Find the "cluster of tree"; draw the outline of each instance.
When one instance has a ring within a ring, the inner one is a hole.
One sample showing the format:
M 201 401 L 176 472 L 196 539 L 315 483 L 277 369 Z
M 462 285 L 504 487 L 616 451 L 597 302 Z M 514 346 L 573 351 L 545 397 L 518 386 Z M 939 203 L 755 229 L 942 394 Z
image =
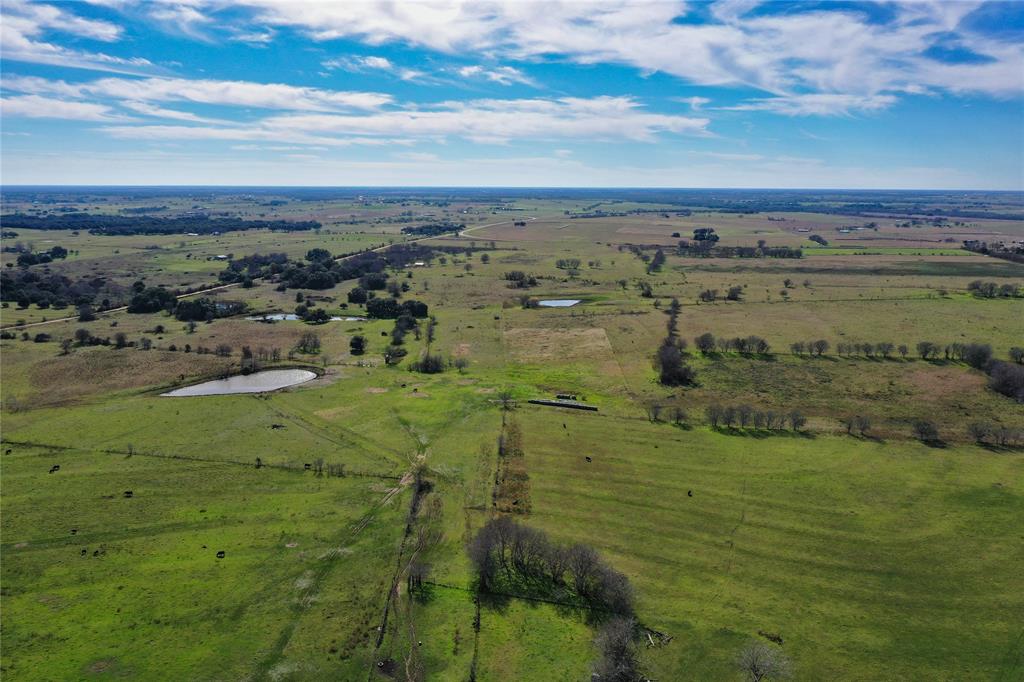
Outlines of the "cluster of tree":
M 722 353 L 729 352 L 736 352 L 747 355 L 757 354 L 762 355 L 768 355 L 771 350 L 770 344 L 764 338 L 754 335 L 743 337 L 716 337 L 710 333 L 705 333 L 693 339 L 695 346 L 702 354 L 708 354 L 717 350 Z
M 916 346 L 917 354 L 924 360 L 937 359 L 942 352 L 946 360 L 952 360 L 963 361 L 977 369 L 984 369 L 992 361 L 993 353 L 990 344 L 972 343 L 964 344 L 956 342 L 943 346 L 929 341 L 921 341 Z M 884 344 L 890 346 L 893 344 Z
M 933 422 L 923 419 L 914 419 L 911 424 L 911 428 L 914 435 L 917 439 L 924 443 L 937 443 L 941 442 L 939 432 L 937 427 Z
M 1007 283 L 1001 285 L 991 281 L 987 282 L 980 280 L 974 280 L 968 284 L 967 290 L 975 296 L 981 298 L 1013 298 L 1022 296 L 1021 290 L 1019 285 Z
M 367 345 L 367 339 L 361 335 L 355 335 L 350 340 L 350 353 L 355 356 L 360 356 L 365 353 Z
M 203 298 L 178 300 L 174 310 L 175 319 L 187 322 L 210 321 L 217 318 L 233 316 L 245 312 L 247 306 L 245 302 L 239 301 L 228 301 L 218 300 L 202 297 Z
M 177 303 L 177 299 L 174 293 L 162 287 L 147 287 L 140 281 L 133 284 L 133 291 L 135 292 L 129 302 L 127 310 L 130 313 L 154 313 L 162 311 L 173 312 Z
M 822 246 L 828 246 L 829 242 L 824 238 L 819 235 L 809 235 L 808 239 Z
M 708 303 L 715 302 L 720 297 L 720 293 L 718 289 L 703 289 L 698 295 L 698 301 Z M 743 287 L 738 285 L 730 286 L 725 295 L 725 300 L 738 301 L 742 300 L 743 292 Z
M 814 355 L 819 357 L 825 354 L 829 348 L 829 342 L 823 339 L 805 342 L 801 341 L 794 342 L 790 347 L 792 353 L 796 355 L 801 356 L 805 354 Z
M 206 234 L 255 229 L 265 229 L 287 231 L 303 231 L 321 228 L 321 224 L 315 221 L 251 220 L 236 218 L 213 218 L 204 214 L 168 217 L 111 215 L 103 214 L 75 213 L 59 215 L 37 216 L 16 213 L 3 216 L 6 227 L 45 230 L 87 230 L 93 234 L 109 235 L 168 234 L 191 233 Z
M 1024 263 L 1024 245 L 1017 243 L 1007 244 L 1003 242 L 989 243 L 978 240 L 965 240 L 962 247 L 966 250 L 1018 263 Z
M 743 428 L 752 427 L 756 429 L 781 430 L 785 429 L 787 424 L 794 431 L 798 431 L 806 424 L 807 418 L 798 410 L 791 410 L 787 412 L 778 412 L 771 410 L 760 410 L 745 404 L 737 406 L 721 406 L 716 404 L 708 406 L 705 410 L 705 415 L 710 425 L 714 428 L 721 426 L 732 429 L 735 425 Z
M 995 424 L 977 422 L 969 425 L 967 430 L 970 437 L 980 444 L 985 444 L 1005 446 L 1024 444 L 1024 429 L 1016 429 Z
M 152 206 L 126 207 L 120 209 L 121 212 L 128 215 L 139 215 L 156 212 L 164 211 L 170 208 L 166 205 L 156 205 Z
M 668 386 L 682 386 L 693 385 L 696 381 L 696 371 L 688 364 L 686 356 L 686 341 L 680 338 L 678 334 L 678 318 L 681 307 L 677 299 L 673 298 L 668 309 L 667 333 L 655 354 L 654 366 L 658 374 L 659 383 Z
M 854 435 L 867 436 L 871 428 L 871 424 L 870 420 L 867 416 L 859 415 L 851 415 L 841 420 L 848 435 Z
M 693 241 L 702 242 L 714 243 L 719 241 L 719 237 L 715 232 L 714 228 L 698 228 L 693 230 Z
M 892 356 L 893 352 L 898 352 L 901 357 L 905 358 L 909 352 L 908 346 L 904 344 L 896 345 L 890 342 L 884 341 L 875 343 L 865 342 L 840 342 L 836 344 L 836 351 L 839 356 L 851 357 L 855 355 L 862 355 L 869 358 L 878 357 L 882 357 L 887 359 Z M 922 354 L 922 358 L 927 357 Z M 934 344 L 928 344 L 929 347 Z
M 1001 394 L 1014 399 L 1018 402 L 1024 403 L 1024 366 L 1000 361 L 993 361 L 988 368 L 990 388 Z
M 799 259 L 803 256 L 802 250 L 798 247 L 779 246 L 769 247 L 762 239 L 757 246 L 721 246 L 709 241 L 690 242 L 682 239 L 678 244 L 676 251 L 677 255 L 683 257 L 722 258 L 776 258 Z
M 314 307 L 301 303 L 294 309 L 295 315 L 308 324 L 323 324 L 330 321 L 330 314 L 323 308 Z
M 409 369 L 416 372 L 428 374 L 440 373 L 444 372 L 449 363 L 439 354 L 432 353 L 427 351 L 409 365 Z
M 321 348 L 321 340 L 318 334 L 311 332 L 304 332 L 296 344 L 295 349 L 297 352 L 305 354 L 314 354 L 319 352 Z
M 426 303 L 411 299 L 400 303 L 393 298 L 381 298 L 373 297 L 366 302 L 366 309 L 368 316 L 380 319 L 395 319 L 404 314 L 419 319 L 428 317 L 428 307 Z
M 652 274 L 660 271 L 666 261 L 666 257 L 664 252 L 661 248 L 657 248 L 653 257 L 647 265 L 647 273 Z
M 27 269 L 5 269 L 0 275 L 0 300 L 7 302 L 16 302 L 19 307 L 23 309 L 35 304 L 42 308 L 51 307 L 61 309 L 71 305 L 98 305 L 103 309 L 114 307 L 123 300 L 126 294 L 125 288 L 103 277 L 85 277 L 73 280 L 63 275 L 52 273 L 42 273 Z
M 419 236 L 437 236 L 453 232 L 458 232 L 467 226 L 463 223 L 457 224 L 449 222 L 433 223 L 402 228 L 402 233 Z
M 58 245 L 46 251 L 41 252 L 21 251 L 17 258 L 17 264 L 21 267 L 28 267 L 40 264 L 47 264 L 56 259 L 65 259 L 69 253 L 67 249 Z
M 501 593 L 528 596 L 548 596 L 563 602 L 576 603 L 602 612 L 626 616 L 632 615 L 634 608 L 634 593 L 626 576 L 605 563 L 591 547 L 581 544 L 564 546 L 553 543 L 543 532 L 518 523 L 507 516 L 499 516 L 488 521 L 471 540 L 468 551 L 477 579 L 477 587 L 483 593 Z
M 514 289 L 522 289 L 535 287 L 538 283 L 537 278 L 522 271 L 516 270 L 504 273 L 503 278 L 509 282 L 508 287 Z
M 556 266 L 557 268 L 569 271 L 577 271 L 581 265 L 581 260 L 578 258 L 564 258 L 556 260 Z

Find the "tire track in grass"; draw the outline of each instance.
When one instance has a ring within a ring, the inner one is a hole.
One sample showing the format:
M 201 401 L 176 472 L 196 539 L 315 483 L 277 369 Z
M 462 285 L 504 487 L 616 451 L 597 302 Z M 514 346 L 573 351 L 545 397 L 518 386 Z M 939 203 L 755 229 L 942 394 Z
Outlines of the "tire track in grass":
M 256 666 L 254 679 L 265 680 L 273 680 L 272 669 L 283 660 L 285 651 L 305 611 L 306 606 L 318 592 L 322 583 L 337 565 L 337 560 L 344 554 L 336 548 L 328 552 L 314 572 L 309 582 L 291 608 L 293 615 L 291 621 L 282 629 L 270 651 Z M 359 520 L 344 533 L 337 544 L 340 547 L 351 544 L 355 539 L 371 522 L 385 505 L 411 482 L 406 475 L 397 486 L 388 490 Z

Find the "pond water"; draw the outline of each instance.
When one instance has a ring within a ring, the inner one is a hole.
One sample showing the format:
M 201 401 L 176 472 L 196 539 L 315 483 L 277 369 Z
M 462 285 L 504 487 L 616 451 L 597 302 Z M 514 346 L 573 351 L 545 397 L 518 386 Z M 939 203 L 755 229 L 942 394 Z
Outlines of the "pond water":
M 553 299 L 551 300 L 542 300 L 538 302 L 539 306 L 544 307 L 570 307 L 582 302 L 577 299 Z
M 302 319 L 294 314 L 277 313 L 257 316 L 247 316 L 245 320 L 266 322 L 267 321 L 296 321 Z M 329 319 L 332 321 L 367 321 L 366 317 L 342 317 L 334 316 Z
M 223 379 L 209 381 L 173 390 L 160 395 L 170 397 L 180 397 L 254 393 L 272 391 L 310 381 L 318 376 L 312 371 L 298 369 L 279 369 L 262 371 L 247 375 L 238 375 Z

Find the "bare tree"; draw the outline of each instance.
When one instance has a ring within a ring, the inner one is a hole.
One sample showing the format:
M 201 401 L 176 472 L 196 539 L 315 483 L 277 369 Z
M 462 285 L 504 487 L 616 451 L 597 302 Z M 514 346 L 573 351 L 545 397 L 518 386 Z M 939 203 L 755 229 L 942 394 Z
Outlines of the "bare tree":
M 938 430 L 934 423 L 930 421 L 922 419 L 917 419 L 912 424 L 913 434 L 922 442 L 935 442 L 939 440 L 939 435 Z
M 713 428 L 717 428 L 722 418 L 722 408 L 718 405 L 708 405 L 705 410 L 705 414 L 709 423 Z
M 737 659 L 737 665 L 747 682 L 760 682 L 764 680 L 777 680 L 789 677 L 791 673 L 791 665 L 789 660 L 778 647 L 773 647 L 757 641 L 752 641 L 742 649 Z
M 595 667 L 594 673 L 599 682 L 634 682 L 639 679 L 637 650 L 635 645 L 636 629 L 635 619 L 628 617 L 616 617 L 606 623 L 596 639 L 597 646 L 601 653 L 601 657 Z

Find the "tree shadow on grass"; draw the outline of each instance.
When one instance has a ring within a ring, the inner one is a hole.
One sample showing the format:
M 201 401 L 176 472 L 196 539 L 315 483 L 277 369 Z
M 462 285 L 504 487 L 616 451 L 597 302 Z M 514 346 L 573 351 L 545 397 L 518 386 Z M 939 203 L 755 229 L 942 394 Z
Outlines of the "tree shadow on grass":
M 816 439 L 817 435 L 809 431 L 780 430 L 718 426 L 711 429 L 722 435 L 755 439 L 759 440 L 773 437 L 778 438 L 796 438 L 810 440 Z

